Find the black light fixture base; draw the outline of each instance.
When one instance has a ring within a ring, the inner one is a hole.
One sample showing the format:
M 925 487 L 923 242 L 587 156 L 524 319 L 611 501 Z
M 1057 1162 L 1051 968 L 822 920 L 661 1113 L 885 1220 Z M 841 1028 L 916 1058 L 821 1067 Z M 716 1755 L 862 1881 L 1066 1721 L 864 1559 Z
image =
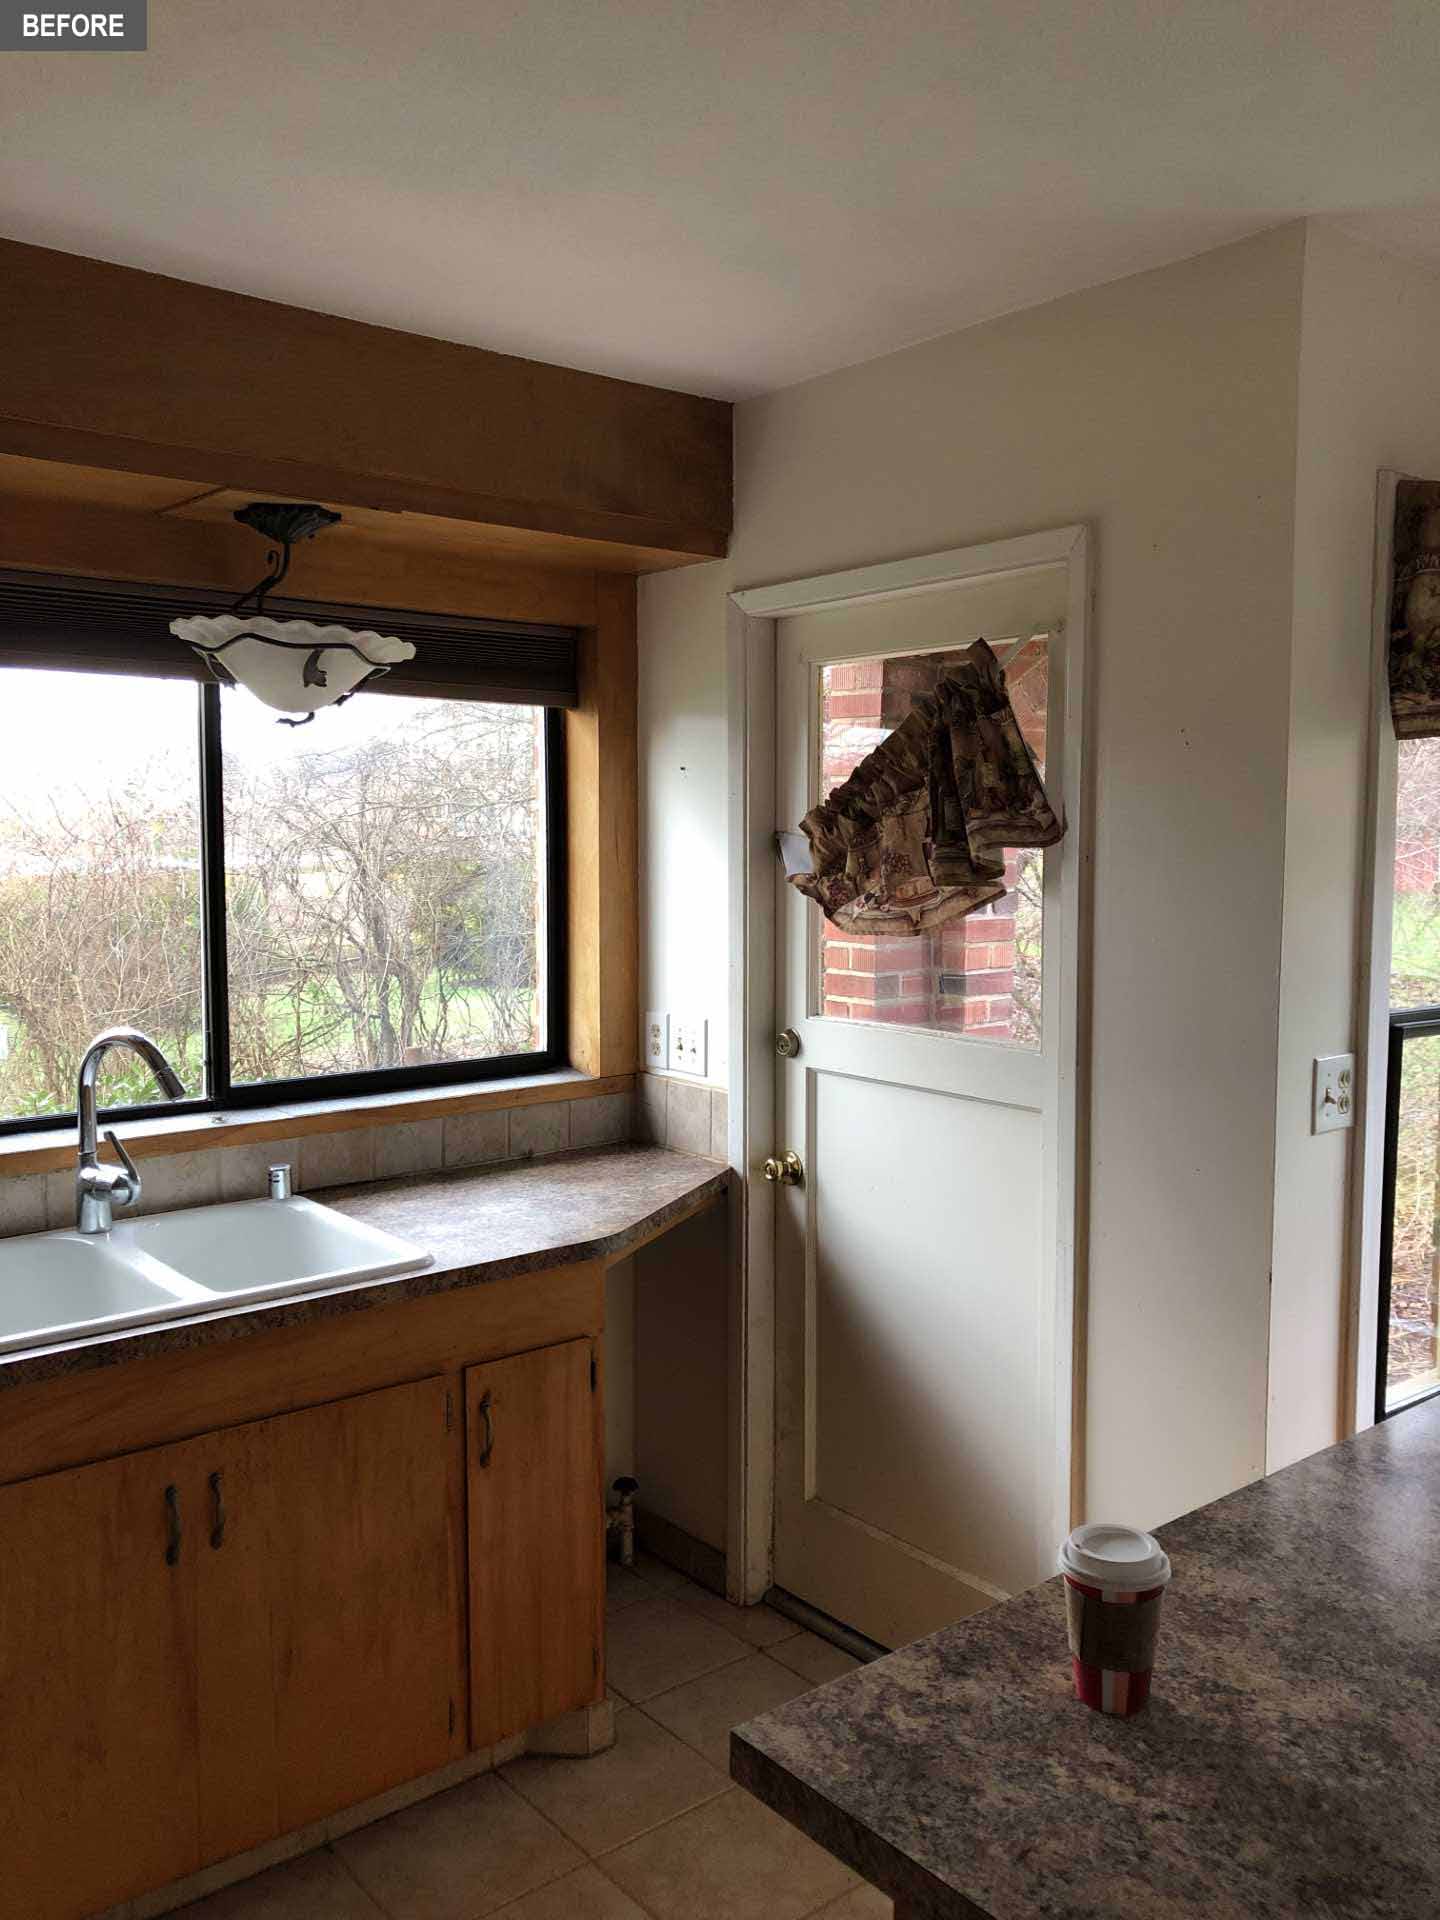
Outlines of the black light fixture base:
M 234 519 L 265 537 L 286 546 L 307 538 L 339 522 L 342 517 L 339 513 L 314 503 L 272 502 L 253 502 L 233 512 Z

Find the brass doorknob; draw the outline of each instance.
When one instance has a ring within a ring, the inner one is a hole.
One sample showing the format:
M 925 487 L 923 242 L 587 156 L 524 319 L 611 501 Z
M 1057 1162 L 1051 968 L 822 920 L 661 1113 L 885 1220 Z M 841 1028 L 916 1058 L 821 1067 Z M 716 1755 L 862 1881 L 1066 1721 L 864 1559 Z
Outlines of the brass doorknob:
M 803 1183 L 804 1169 L 799 1155 L 794 1150 L 786 1150 L 783 1155 L 767 1157 L 763 1165 L 763 1173 L 765 1181 L 790 1186 L 799 1186 Z

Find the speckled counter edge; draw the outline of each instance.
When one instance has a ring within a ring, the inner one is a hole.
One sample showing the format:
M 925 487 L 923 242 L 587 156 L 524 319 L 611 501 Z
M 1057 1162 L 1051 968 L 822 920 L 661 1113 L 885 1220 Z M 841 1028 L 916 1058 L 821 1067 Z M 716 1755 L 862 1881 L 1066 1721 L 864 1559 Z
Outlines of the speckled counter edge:
M 69 1374 L 122 1365 L 163 1354 L 225 1343 L 276 1330 L 592 1260 L 615 1260 L 728 1190 L 731 1172 L 724 1165 L 666 1149 L 632 1146 L 560 1154 L 525 1164 L 524 1173 L 537 1187 L 539 1207 L 543 1208 L 544 1173 L 556 1175 L 556 1191 L 573 1192 L 577 1173 L 604 1175 L 607 1163 L 633 1171 L 641 1155 L 661 1175 L 689 1174 L 682 1188 L 604 1232 L 559 1242 L 546 1241 L 486 1259 L 464 1254 L 438 1254 L 434 1264 L 418 1272 L 360 1282 L 320 1292 L 186 1317 L 61 1345 L 21 1350 L 0 1357 L 0 1392 Z M 386 1196 L 403 1196 L 413 1202 L 432 1189 L 437 1207 L 461 1185 L 473 1194 L 478 1184 L 516 1175 L 522 1169 L 511 1163 L 492 1169 L 467 1169 L 318 1192 L 308 1196 L 339 1211 L 368 1217 Z

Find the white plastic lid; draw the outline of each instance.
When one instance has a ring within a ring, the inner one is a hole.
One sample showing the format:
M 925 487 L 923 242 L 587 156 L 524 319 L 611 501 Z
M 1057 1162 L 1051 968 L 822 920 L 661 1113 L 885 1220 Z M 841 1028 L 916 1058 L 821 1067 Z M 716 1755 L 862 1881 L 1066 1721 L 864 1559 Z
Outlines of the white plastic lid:
M 1089 1523 L 1074 1530 L 1062 1547 L 1059 1557 L 1060 1570 L 1091 1586 L 1127 1592 L 1141 1592 L 1169 1584 L 1172 1569 L 1167 1555 L 1153 1535 L 1115 1523 Z

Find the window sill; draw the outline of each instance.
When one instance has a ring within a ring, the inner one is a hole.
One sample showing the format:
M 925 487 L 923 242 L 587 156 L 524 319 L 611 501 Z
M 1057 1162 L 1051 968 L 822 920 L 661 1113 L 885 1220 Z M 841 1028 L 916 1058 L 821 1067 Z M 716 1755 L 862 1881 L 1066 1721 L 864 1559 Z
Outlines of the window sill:
M 566 1069 L 543 1074 L 398 1092 L 196 1115 L 165 1116 L 121 1122 L 114 1129 L 136 1159 L 228 1146 L 236 1146 L 465 1113 L 587 1099 L 632 1090 L 635 1076 L 629 1073 L 594 1078 Z M 72 1129 L 46 1129 L 0 1137 L 0 1177 L 60 1171 L 73 1165 L 76 1148 Z

